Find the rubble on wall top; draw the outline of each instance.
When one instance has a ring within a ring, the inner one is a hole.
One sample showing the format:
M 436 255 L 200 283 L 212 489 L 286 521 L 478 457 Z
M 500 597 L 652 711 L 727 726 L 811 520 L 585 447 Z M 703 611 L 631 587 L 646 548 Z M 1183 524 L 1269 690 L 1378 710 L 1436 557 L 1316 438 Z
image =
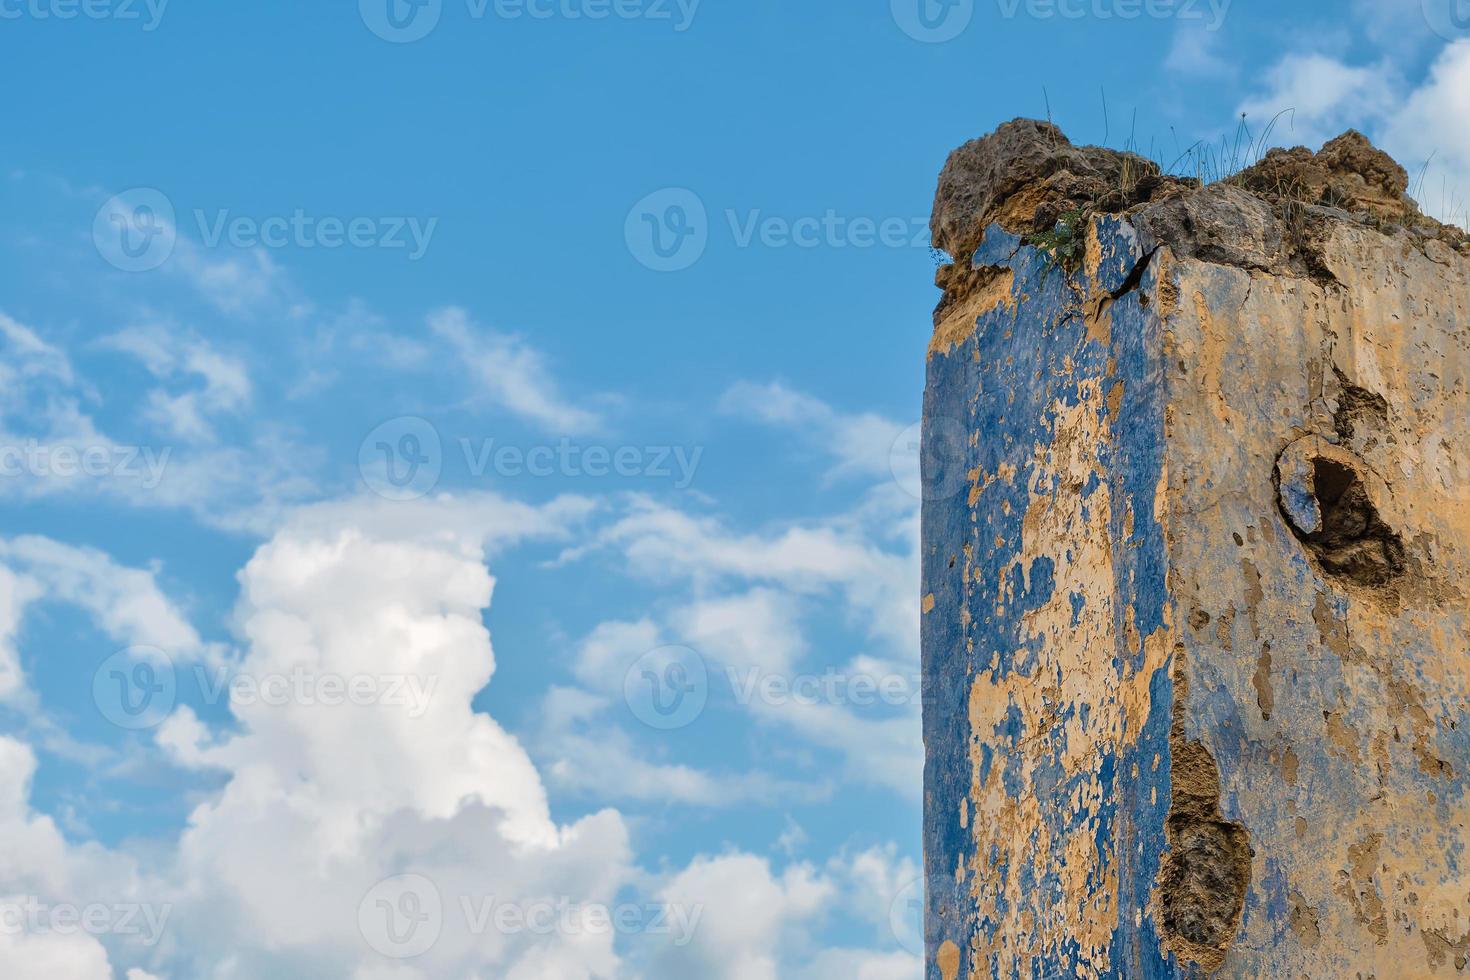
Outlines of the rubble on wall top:
M 1299 239 L 1333 221 L 1349 221 L 1390 234 L 1406 233 L 1420 242 L 1434 240 L 1470 256 L 1470 235 L 1423 214 L 1408 192 L 1409 178 L 1404 168 L 1355 130 L 1341 135 L 1315 153 L 1304 147 L 1270 150 L 1257 164 L 1213 184 L 1162 173 L 1158 164 L 1140 155 L 1096 146 L 1075 147 L 1057 127 L 1044 121 L 1017 119 L 953 151 L 941 173 L 931 223 L 933 246 L 966 263 L 989 226 L 997 223 L 1014 234 L 1027 235 L 1047 231 L 1068 213 L 1081 211 L 1129 215 L 1160 242 L 1210 260 L 1252 265 L 1248 257 L 1205 254 L 1212 244 L 1198 240 L 1200 227 L 1238 219 L 1222 212 L 1250 212 L 1249 221 L 1278 225 L 1284 238 Z

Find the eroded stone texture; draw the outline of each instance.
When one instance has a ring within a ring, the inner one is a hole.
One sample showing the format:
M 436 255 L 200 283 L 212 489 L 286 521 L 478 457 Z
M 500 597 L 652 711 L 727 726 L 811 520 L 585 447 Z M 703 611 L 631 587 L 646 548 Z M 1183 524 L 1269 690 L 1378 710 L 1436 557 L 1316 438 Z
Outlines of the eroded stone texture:
M 1470 263 L 1454 233 L 1419 216 L 1390 161 L 1352 133 L 1313 154 L 1267 159 L 1275 174 L 1308 165 L 1321 191 L 1273 199 L 1249 179 L 1204 189 L 1159 184 L 1127 199 L 1088 203 L 1082 184 L 1115 172 L 1094 148 L 1074 154 L 1051 128 L 1016 124 L 952 156 L 936 206 L 936 240 L 955 248 L 928 365 L 923 533 L 928 977 L 1446 977 L 1470 975 L 1470 718 Z M 1015 203 L 1060 194 L 1068 209 L 1087 208 L 1082 267 L 1063 268 L 1023 238 L 1029 225 Z

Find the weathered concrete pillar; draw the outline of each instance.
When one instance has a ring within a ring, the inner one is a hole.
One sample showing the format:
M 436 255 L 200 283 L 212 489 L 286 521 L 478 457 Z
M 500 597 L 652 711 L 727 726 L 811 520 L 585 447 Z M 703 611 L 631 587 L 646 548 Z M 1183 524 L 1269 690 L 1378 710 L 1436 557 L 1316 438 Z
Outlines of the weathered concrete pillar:
M 1278 153 L 1229 183 L 1202 188 L 1165 177 L 1140 158 L 1071 145 L 1049 124 L 1018 121 L 955 152 L 943 172 L 933 221 L 935 244 L 956 260 L 938 275 L 944 291 L 927 368 L 923 537 L 928 977 L 1470 977 L 1470 364 L 1470 257 L 1461 234 L 1424 218 L 1407 198 L 1404 170 L 1352 133 L 1312 153 Z

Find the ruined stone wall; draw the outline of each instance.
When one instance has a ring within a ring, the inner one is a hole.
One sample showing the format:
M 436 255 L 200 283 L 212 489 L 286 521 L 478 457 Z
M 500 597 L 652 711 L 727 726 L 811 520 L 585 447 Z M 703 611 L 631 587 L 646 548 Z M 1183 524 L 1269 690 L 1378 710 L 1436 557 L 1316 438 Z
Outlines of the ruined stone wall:
M 1465 797 L 1470 753 L 1470 265 L 1461 236 L 1418 215 L 1401 169 L 1353 133 L 1320 152 L 1276 154 L 1230 183 L 1204 189 L 1164 177 L 1139 158 L 1071 145 L 1046 124 L 1017 122 L 956 152 L 942 176 L 934 223 L 936 245 L 951 254 L 927 369 L 923 570 L 929 977 L 1422 977 L 1470 975 L 1470 814 Z

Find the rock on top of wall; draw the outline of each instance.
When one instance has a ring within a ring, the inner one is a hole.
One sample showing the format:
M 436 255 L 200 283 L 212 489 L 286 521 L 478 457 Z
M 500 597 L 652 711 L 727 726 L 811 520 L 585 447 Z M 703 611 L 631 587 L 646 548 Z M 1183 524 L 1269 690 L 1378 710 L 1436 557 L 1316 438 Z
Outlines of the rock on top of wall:
M 1189 182 L 1160 176 L 1160 167 L 1144 157 L 1097 146 L 1074 147 L 1058 127 L 1038 120 L 1017 119 L 1002 125 L 994 133 L 967 143 L 952 152 L 939 178 L 931 225 L 933 246 L 957 258 L 971 254 L 990 224 L 997 223 L 1019 235 L 1049 228 L 1064 212 L 1091 205 L 1101 210 L 1122 211 L 1168 187 L 1187 187 Z
M 1425 215 L 1410 196 L 1408 171 L 1357 132 L 1350 130 L 1315 153 L 1304 147 L 1271 150 L 1255 165 L 1212 184 L 1161 173 L 1158 164 L 1139 155 L 1095 146 L 1075 147 L 1054 124 L 1018 118 L 952 152 L 940 176 L 931 221 L 932 244 L 956 260 L 941 269 L 936 282 L 947 293 L 940 308 L 953 307 L 977 281 L 969 272 L 973 255 L 987 228 L 996 223 L 1012 234 L 1031 236 L 1053 229 L 1069 212 L 1127 214 L 1150 246 L 1168 245 L 1178 254 L 1206 261 L 1318 279 L 1332 278 L 1320 261 L 1319 246 L 1336 222 L 1347 221 L 1390 235 L 1406 235 L 1421 249 L 1436 241 L 1470 259 L 1470 235 Z

